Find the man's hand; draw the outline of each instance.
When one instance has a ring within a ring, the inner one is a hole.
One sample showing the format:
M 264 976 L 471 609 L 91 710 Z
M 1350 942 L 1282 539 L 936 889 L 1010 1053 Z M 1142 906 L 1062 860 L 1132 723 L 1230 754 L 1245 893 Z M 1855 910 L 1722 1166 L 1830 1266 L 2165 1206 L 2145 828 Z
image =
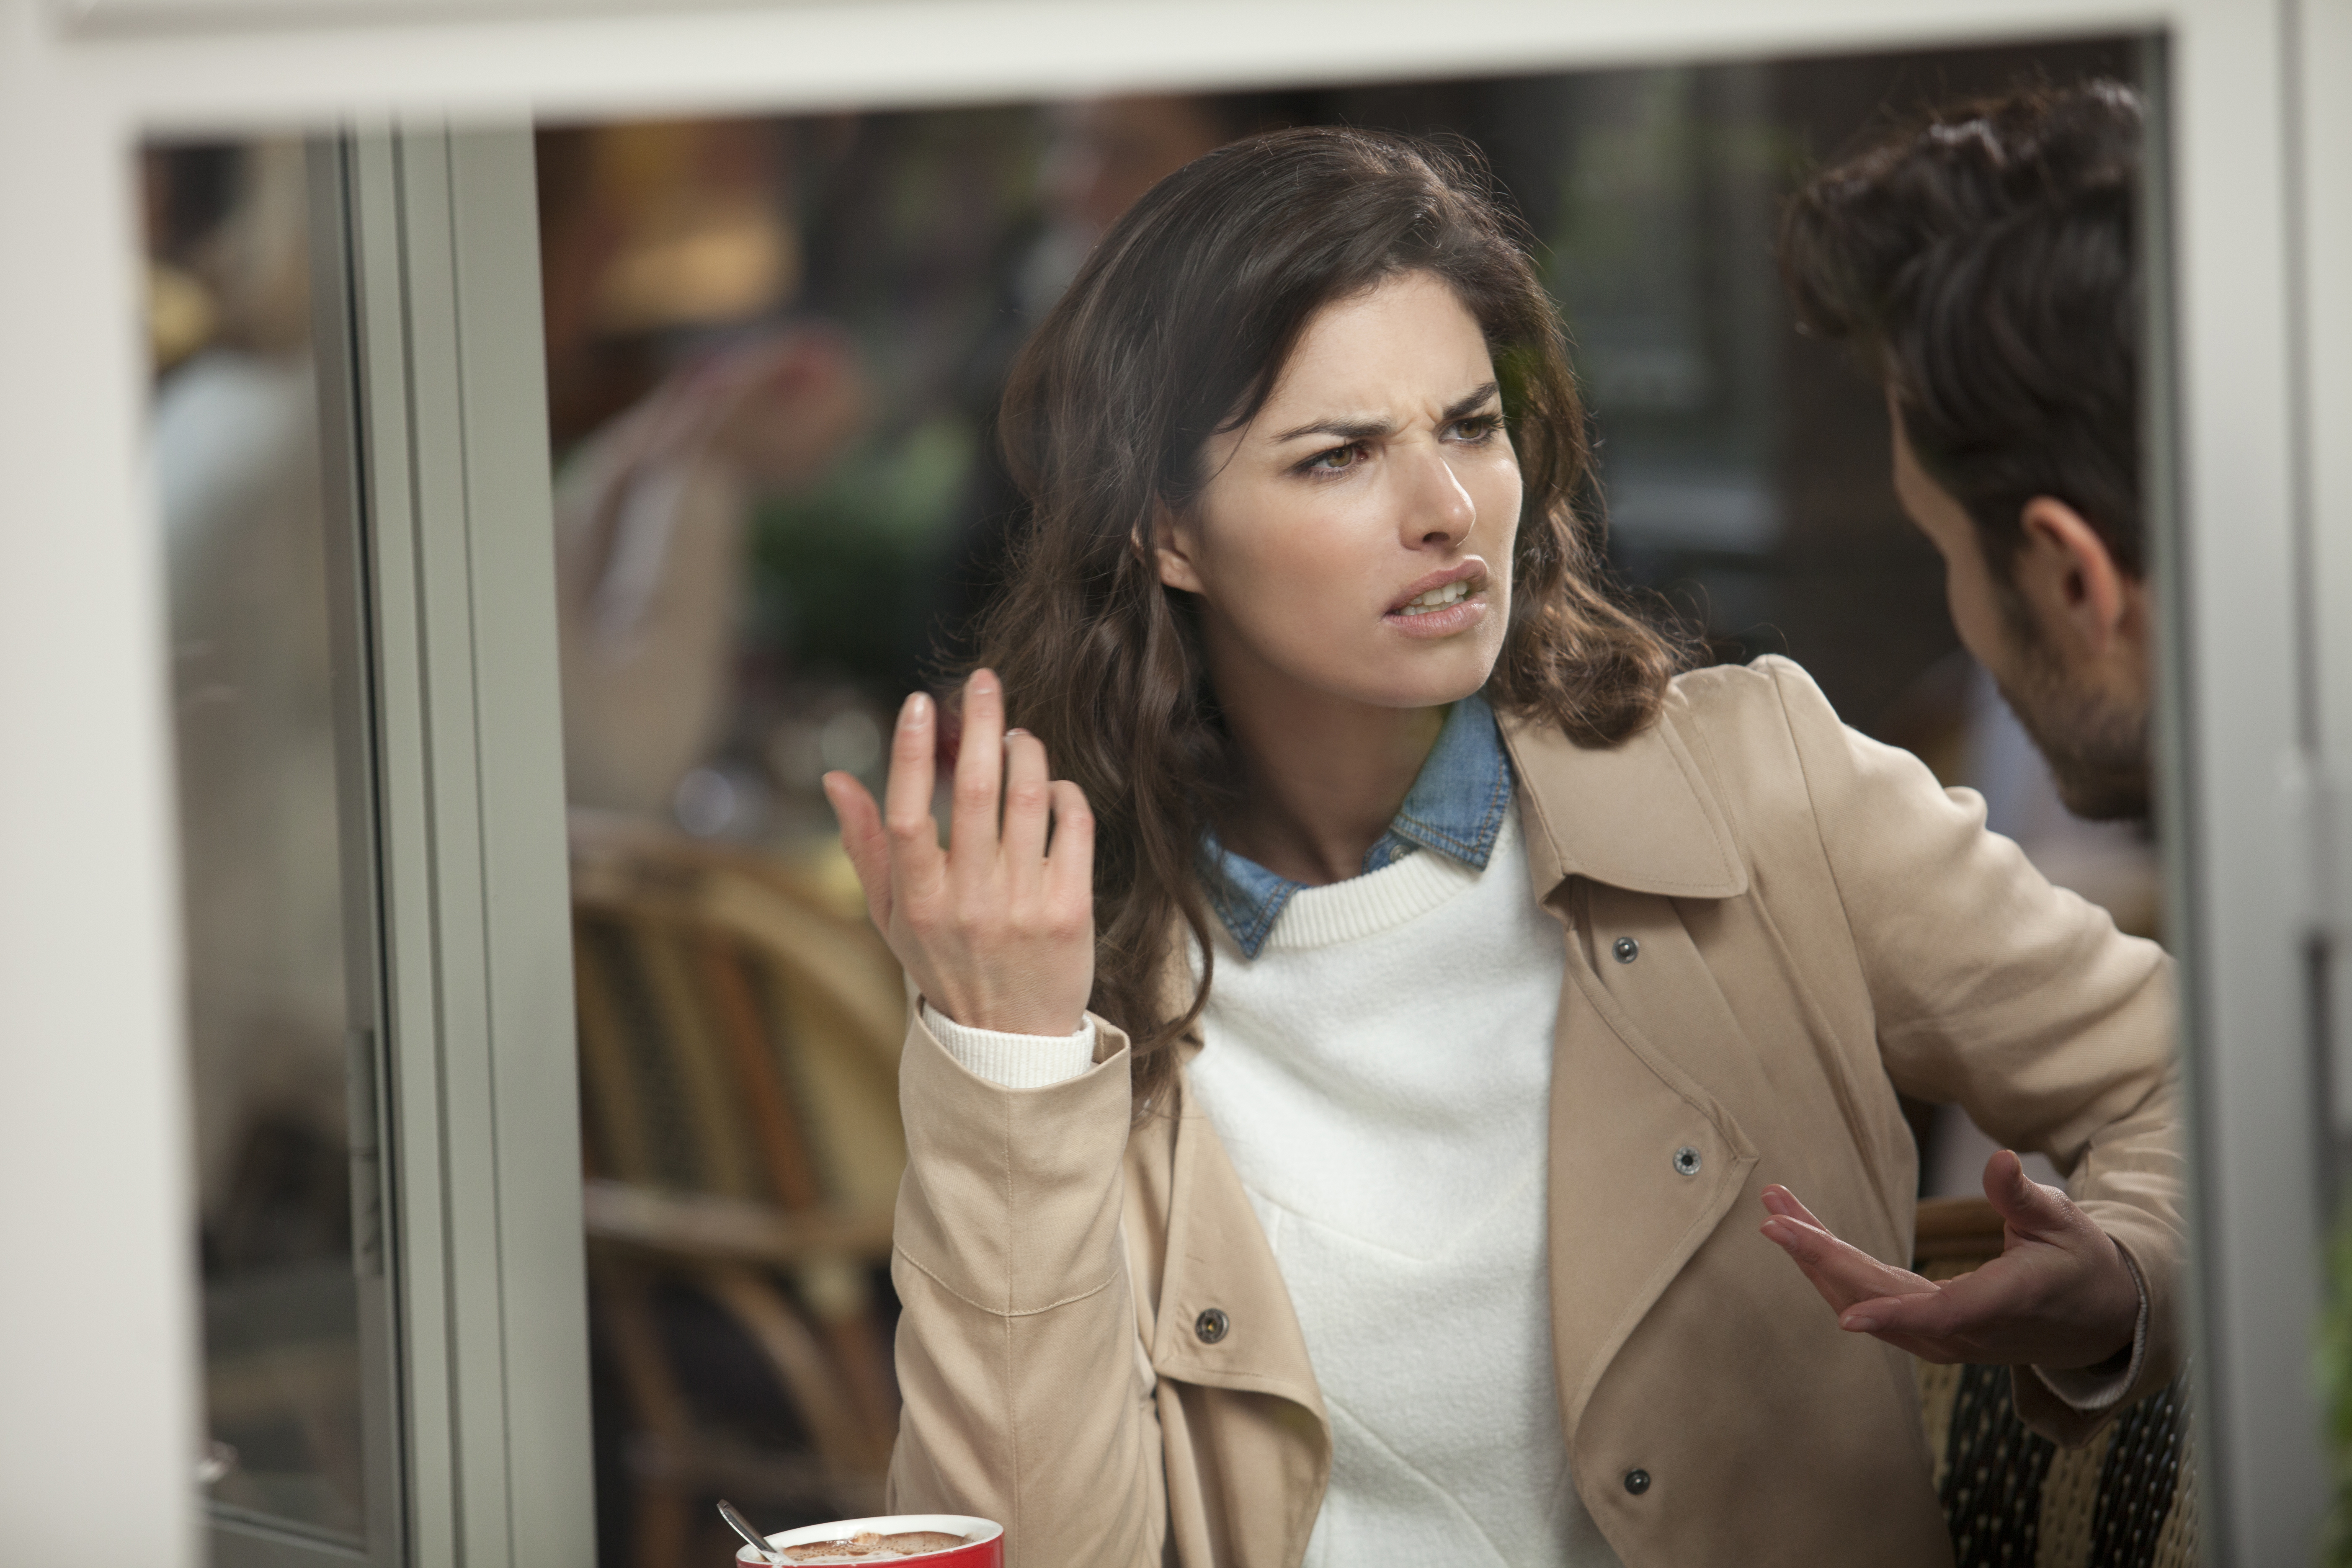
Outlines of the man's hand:
M 2138 1285 L 2116 1245 L 2060 1190 L 2031 1182 L 2015 1153 L 2001 1150 L 1987 1163 L 1984 1194 L 2006 1223 L 2003 1255 L 1971 1273 L 1937 1283 L 1883 1263 L 1837 1237 L 1784 1186 L 1767 1186 L 1760 1198 L 1772 1215 L 1760 1229 L 1793 1258 L 1849 1331 L 1871 1333 L 1928 1362 L 2034 1365 L 2057 1371 L 2099 1364 L 2130 1349 L 2141 1300 Z

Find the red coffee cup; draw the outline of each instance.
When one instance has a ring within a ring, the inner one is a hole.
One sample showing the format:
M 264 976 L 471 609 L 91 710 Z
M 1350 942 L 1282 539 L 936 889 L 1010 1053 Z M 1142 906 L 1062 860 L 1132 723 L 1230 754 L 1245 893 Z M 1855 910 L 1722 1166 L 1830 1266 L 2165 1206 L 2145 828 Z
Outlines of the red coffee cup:
M 992 1521 L 967 1516 L 912 1515 L 860 1519 L 802 1527 L 775 1533 L 766 1537 L 772 1549 L 836 1542 L 845 1544 L 860 1533 L 888 1536 L 929 1531 L 964 1536 L 963 1542 L 906 1556 L 879 1552 L 844 1560 L 849 1563 L 875 1564 L 875 1568 L 898 1568 L 902 1563 L 916 1568 L 1003 1568 L 1003 1528 Z M 738 1550 L 736 1561 L 746 1568 L 761 1568 L 761 1560 L 748 1543 Z

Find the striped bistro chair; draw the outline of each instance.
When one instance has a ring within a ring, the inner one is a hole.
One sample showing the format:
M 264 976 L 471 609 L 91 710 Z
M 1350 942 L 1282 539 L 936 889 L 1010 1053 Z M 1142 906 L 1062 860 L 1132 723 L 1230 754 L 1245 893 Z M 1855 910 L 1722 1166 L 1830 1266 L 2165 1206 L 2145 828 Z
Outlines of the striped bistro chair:
M 1922 1409 L 1958 1568 L 2194 1568 L 2200 1559 L 2189 1372 L 2186 1368 L 2164 1389 L 2128 1407 L 2084 1447 L 2063 1449 L 2026 1429 L 2014 1412 L 2007 1366 L 1933 1364 L 1916 1363 Z M 1933 1279 L 1956 1277 L 2000 1254 L 2003 1231 L 1999 1215 L 1981 1198 L 1922 1199 L 1917 1211 L 1915 1269 Z
M 895 1193 L 906 1158 L 895 1089 L 905 1010 L 898 967 L 862 917 L 817 896 L 769 859 L 584 814 L 572 822 L 573 904 L 593 1323 L 627 1410 L 632 1568 L 677 1568 L 704 1557 L 710 1500 L 722 1492 L 782 1523 L 877 1512 L 898 1415 L 886 1326 L 872 1280 L 888 1254 Z M 755 1384 L 781 1391 L 785 1410 L 760 1398 Z

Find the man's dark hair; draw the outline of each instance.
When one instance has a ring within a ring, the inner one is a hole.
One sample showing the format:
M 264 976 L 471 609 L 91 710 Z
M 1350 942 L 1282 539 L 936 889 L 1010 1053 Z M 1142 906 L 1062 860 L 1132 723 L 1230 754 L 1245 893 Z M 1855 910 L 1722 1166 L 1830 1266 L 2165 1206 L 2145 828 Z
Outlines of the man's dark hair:
M 2030 86 L 1999 98 L 1944 106 L 1809 181 L 1788 204 L 1780 237 L 1783 274 L 1807 330 L 1856 345 L 1891 385 L 1906 437 L 1922 467 L 1960 502 L 1974 522 L 1997 581 L 2009 582 L 2024 504 L 2043 494 L 2067 503 L 2097 531 L 2120 568 L 2136 578 L 2145 574 L 2140 500 L 2138 380 L 2142 309 L 2135 237 L 2144 112 L 2136 91 L 2110 79 L 2063 88 Z

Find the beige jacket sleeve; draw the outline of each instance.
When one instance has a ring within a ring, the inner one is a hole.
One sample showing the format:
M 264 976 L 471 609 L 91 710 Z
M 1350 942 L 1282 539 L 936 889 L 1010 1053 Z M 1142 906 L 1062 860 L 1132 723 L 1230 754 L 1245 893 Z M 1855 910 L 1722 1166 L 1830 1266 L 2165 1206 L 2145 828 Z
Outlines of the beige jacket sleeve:
M 2119 934 L 2104 910 L 2048 884 L 2011 840 L 1984 832 L 1984 803 L 1972 790 L 1944 791 L 1917 758 L 1846 730 L 1803 671 L 1777 658 L 1769 662 L 1794 738 L 1821 838 L 1864 973 L 1885 1070 L 1898 1090 L 1930 1101 L 1959 1103 L 1986 1132 L 2007 1146 L 2042 1152 L 2068 1176 L 2075 1201 L 2127 1252 L 2146 1289 L 2147 1327 L 2139 1373 L 2123 1401 L 2137 1399 L 2170 1380 L 2179 1363 L 2178 1277 L 2183 1254 L 2183 1183 L 2171 963 L 2154 943 Z M 2016 1378 L 2020 1415 L 2059 1442 L 2084 1441 L 2107 1415 L 2073 1410 L 2036 1377 Z
M 904 1407 L 888 1482 L 892 1510 L 956 1512 L 993 1519 L 1005 1526 L 1007 1564 L 1122 1567 L 1160 1563 L 1168 1508 L 1152 1378 L 1141 1352 L 1120 1230 L 1124 1153 L 1130 1121 L 1129 1055 L 1123 1033 L 1097 1019 L 1097 1064 L 1079 1077 L 1044 1088 L 1007 1089 L 973 1075 L 950 1058 L 914 1008 L 901 1066 L 900 1094 L 909 1156 L 896 1213 L 893 1279 L 902 1302 L 896 1354 Z

